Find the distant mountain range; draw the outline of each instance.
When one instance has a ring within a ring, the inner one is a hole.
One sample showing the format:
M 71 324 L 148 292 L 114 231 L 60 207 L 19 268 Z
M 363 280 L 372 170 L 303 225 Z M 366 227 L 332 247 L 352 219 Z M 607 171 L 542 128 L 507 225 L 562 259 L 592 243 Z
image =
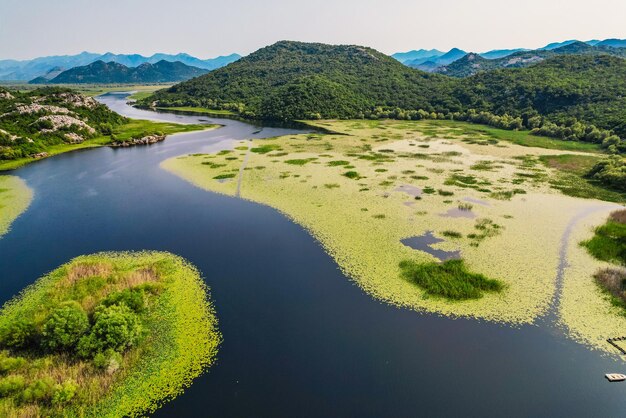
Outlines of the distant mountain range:
M 487 71 L 500 68 L 515 67 L 522 67 L 530 65 L 557 54 L 607 54 L 626 58 L 626 40 L 614 39 L 605 40 L 592 40 L 583 42 L 575 40 L 551 43 L 536 50 L 531 50 L 519 48 L 515 49 L 509 49 L 493 50 L 481 53 L 468 53 L 457 48 L 452 49 L 446 53 L 436 50 L 419 50 L 393 54 L 392 57 L 408 66 L 429 72 L 436 72 L 456 77 L 465 77 L 481 71 Z
M 611 55 L 619 57 L 626 58 L 626 48 L 616 48 L 602 45 L 599 43 L 593 46 L 583 42 L 575 41 L 556 48 L 533 50 L 535 51 L 519 51 L 501 58 L 493 59 L 487 59 L 479 54 L 471 53 L 449 64 L 436 68 L 431 71 L 455 77 L 466 77 L 481 72 L 504 68 L 515 68 L 526 67 L 537 63 L 554 56 L 561 55 Z
M 447 52 L 443 52 L 435 49 L 427 50 L 422 49 L 401 53 L 394 53 L 392 57 L 408 66 L 430 72 L 438 71 L 440 68 L 448 65 L 466 56 L 467 52 L 454 48 Z M 576 40 L 569 40 L 561 42 L 553 42 L 535 51 L 552 51 L 573 44 L 584 44 L 591 46 L 614 48 L 626 48 L 626 40 L 614 39 L 607 39 L 605 40 L 591 40 L 583 42 Z M 521 48 L 515 49 L 505 49 L 495 50 L 479 53 L 472 53 L 470 59 L 475 64 L 479 62 L 475 58 L 483 58 L 489 60 L 495 60 L 532 50 Z
M 187 80 L 206 73 L 210 70 L 187 65 L 181 62 L 172 62 L 161 60 L 153 64 L 145 62 L 135 67 L 131 67 L 115 62 L 106 62 L 99 60 L 88 65 L 75 67 L 62 72 L 51 78 L 44 76 L 38 77 L 30 81 L 31 84 L 77 84 L 84 83 L 99 84 L 122 83 L 148 83 L 177 82 Z M 52 71 L 47 74 L 51 75 Z
M 239 59 L 240 55 L 234 54 L 203 60 L 184 53 L 180 53 L 175 55 L 158 53 L 148 57 L 137 54 L 117 54 L 109 53 L 101 54 L 85 52 L 75 55 L 54 56 L 42 57 L 24 61 L 10 60 L 0 60 L 0 80 L 31 80 L 38 77 L 55 78 L 47 75 L 52 71 L 64 71 L 79 66 L 84 66 L 97 61 L 120 63 L 128 67 L 136 67 L 145 63 L 154 64 L 160 61 L 177 62 L 207 70 L 213 70 L 224 66 Z

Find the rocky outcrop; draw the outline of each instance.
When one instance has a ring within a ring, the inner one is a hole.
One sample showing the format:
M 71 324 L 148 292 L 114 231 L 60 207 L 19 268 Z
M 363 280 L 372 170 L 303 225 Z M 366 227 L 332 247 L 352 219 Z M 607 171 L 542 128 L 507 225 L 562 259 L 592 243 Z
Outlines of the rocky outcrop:
M 33 154 L 32 153 L 31 158 L 38 159 L 45 158 L 49 156 L 49 153 L 45 152 L 41 152 L 39 153 Z
M 73 144 L 78 144 L 83 143 L 85 139 L 80 135 L 76 133 L 70 132 L 64 135 L 68 143 Z
M 81 129 L 83 129 L 92 135 L 96 133 L 95 129 L 85 123 L 81 120 L 71 116 L 65 115 L 49 115 L 40 117 L 37 121 L 49 121 L 52 125 L 52 129 L 43 129 L 39 131 L 43 133 L 48 132 L 54 132 L 63 127 L 77 126 Z
M 127 147 L 141 145 L 148 145 L 163 141 L 166 137 L 166 135 L 159 135 L 153 134 L 155 135 L 150 135 L 139 138 L 133 138 L 128 140 L 122 141 L 115 141 L 110 144 L 111 147 Z

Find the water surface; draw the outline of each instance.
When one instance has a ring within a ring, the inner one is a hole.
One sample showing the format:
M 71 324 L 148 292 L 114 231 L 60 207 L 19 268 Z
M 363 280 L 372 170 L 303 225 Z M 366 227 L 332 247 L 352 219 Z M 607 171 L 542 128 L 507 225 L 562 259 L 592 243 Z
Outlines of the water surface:
M 224 125 L 222 129 L 173 136 L 152 146 L 123 149 L 103 148 L 73 152 L 40 161 L 13 172 L 27 181 L 36 193 L 32 204 L 0 241 L 0 299 L 4 302 L 45 273 L 76 256 L 106 250 L 167 250 L 187 258 L 201 270 L 211 290 L 224 339 L 216 364 L 179 398 L 169 403 L 155 415 L 163 417 L 285 417 L 546 416 L 623 416 L 626 409 L 626 384 L 608 384 L 602 376 L 607 372 L 625 372 L 626 366 L 618 358 L 603 356 L 564 337 L 562 332 L 549 323 L 517 328 L 467 319 L 452 319 L 404 310 L 373 300 L 344 276 L 335 263 L 306 231 L 269 207 L 203 191 L 159 168 L 160 161 L 181 154 L 211 152 L 232 146 L 238 139 L 289 134 L 295 130 L 267 127 L 253 136 L 259 127 L 232 120 L 151 112 L 127 107 L 124 95 L 106 95 L 100 99 L 118 112 L 132 117 L 190 123 L 206 120 Z

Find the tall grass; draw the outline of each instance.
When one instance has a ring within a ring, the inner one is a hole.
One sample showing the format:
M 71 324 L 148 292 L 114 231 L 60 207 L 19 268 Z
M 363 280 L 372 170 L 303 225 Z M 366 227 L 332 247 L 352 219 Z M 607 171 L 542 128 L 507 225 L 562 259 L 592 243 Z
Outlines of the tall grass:
M 505 287 L 500 281 L 488 278 L 484 275 L 470 272 L 465 265 L 463 260 L 459 259 L 449 260 L 442 263 L 436 263 L 420 264 L 410 260 L 405 260 L 400 263 L 401 274 L 407 279 L 413 282 L 425 290 L 428 295 L 437 296 L 452 300 L 458 300 L 477 299 L 482 297 L 485 292 L 499 292 Z

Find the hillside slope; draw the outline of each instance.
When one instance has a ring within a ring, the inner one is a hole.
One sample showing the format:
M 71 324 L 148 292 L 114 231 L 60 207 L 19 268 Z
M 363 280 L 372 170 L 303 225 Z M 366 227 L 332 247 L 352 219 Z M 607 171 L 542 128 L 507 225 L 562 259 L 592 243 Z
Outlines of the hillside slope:
M 329 118 L 396 118 L 401 119 L 450 118 L 475 121 L 509 129 L 528 128 L 549 136 L 601 143 L 610 136 L 610 132 L 601 132 L 593 126 L 614 131 L 626 139 L 626 60 L 604 54 L 572 55 L 557 55 L 527 68 L 510 68 L 481 73 L 465 78 L 454 78 L 412 69 L 372 49 L 358 46 L 337 46 L 291 42 L 280 42 L 256 52 L 224 68 L 158 92 L 139 104 L 146 106 L 197 106 L 232 110 L 245 117 L 283 120 Z M 476 62 L 488 61 L 476 55 Z
M 353 117 L 362 117 L 365 112 L 377 106 L 396 107 L 434 111 L 446 108 L 459 108 L 455 103 L 446 102 L 452 96 L 439 92 L 449 88 L 448 78 L 442 76 L 428 74 L 409 68 L 392 58 L 372 49 L 359 46 L 339 46 L 283 41 L 264 48 L 225 67 L 159 92 L 143 103 L 148 104 L 155 101 L 160 105 L 183 106 L 199 106 L 234 110 L 247 116 L 274 119 Z
M 46 88 L 23 92 L 10 92 L 0 89 L 0 160 L 9 160 L 36 155 L 45 151 L 50 145 L 67 144 L 78 144 L 102 134 L 110 134 L 112 128 L 123 123 L 125 119 L 90 97 L 86 97 L 67 89 Z

